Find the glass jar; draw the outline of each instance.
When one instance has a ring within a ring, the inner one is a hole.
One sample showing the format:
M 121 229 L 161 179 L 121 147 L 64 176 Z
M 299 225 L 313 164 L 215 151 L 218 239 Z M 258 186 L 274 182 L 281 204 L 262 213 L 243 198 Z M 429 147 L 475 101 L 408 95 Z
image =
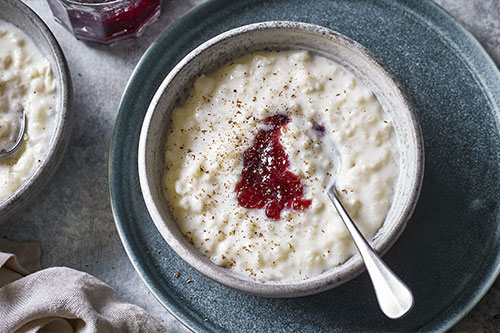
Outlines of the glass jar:
M 88 41 L 109 44 L 125 39 L 139 36 L 147 25 L 157 19 L 160 13 L 161 0 L 47 0 L 54 16 L 57 21 L 74 34 L 77 39 Z

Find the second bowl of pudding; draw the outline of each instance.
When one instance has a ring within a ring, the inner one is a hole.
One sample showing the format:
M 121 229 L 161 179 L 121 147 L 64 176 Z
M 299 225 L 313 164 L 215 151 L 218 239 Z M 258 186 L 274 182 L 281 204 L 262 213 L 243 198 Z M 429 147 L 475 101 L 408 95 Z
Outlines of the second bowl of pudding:
M 303 296 L 327 290 L 350 280 L 363 271 L 363 264 L 348 233 L 326 194 L 326 189 L 335 175 L 338 194 L 354 220 L 377 252 L 384 254 L 401 234 L 416 204 L 423 176 L 423 147 L 419 125 L 407 99 L 392 76 L 364 47 L 340 34 L 319 26 L 294 22 L 263 22 L 231 30 L 206 42 L 187 55 L 168 75 L 154 96 L 145 118 L 139 144 L 139 176 L 146 205 L 156 226 L 169 245 L 189 264 L 208 277 L 227 286 L 261 296 L 286 297 Z
M 0 2 L 0 151 L 10 150 L 21 131 L 22 115 L 25 114 L 26 126 L 20 147 L 12 154 L 0 160 L 0 222 L 4 221 L 27 205 L 51 178 L 62 159 L 70 138 L 71 124 L 71 113 L 72 85 L 68 66 L 63 53 L 53 34 L 37 14 L 21 1 L 7 0 Z

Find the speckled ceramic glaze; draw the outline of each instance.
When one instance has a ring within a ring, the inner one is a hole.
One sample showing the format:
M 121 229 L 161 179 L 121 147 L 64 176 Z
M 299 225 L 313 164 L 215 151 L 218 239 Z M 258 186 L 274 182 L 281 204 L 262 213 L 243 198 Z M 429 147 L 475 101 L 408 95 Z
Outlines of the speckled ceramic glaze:
M 216 0 L 203 3 L 170 28 L 145 54 L 131 78 L 121 102 L 111 145 L 110 164 L 110 185 L 112 204 L 117 227 L 131 261 L 152 292 L 165 307 L 191 329 L 201 332 L 263 332 L 442 331 L 449 328 L 474 306 L 495 280 L 500 270 L 500 234 L 499 230 L 500 196 L 500 75 L 495 65 L 476 40 L 436 4 L 428 0 L 316 0 L 312 1 L 296 0 Z M 243 25 L 272 20 L 287 20 L 311 23 L 337 31 L 367 47 L 398 78 L 411 100 L 420 122 L 425 148 L 425 174 L 418 204 L 402 235 L 383 258 L 411 288 L 415 298 L 415 306 L 409 314 L 398 320 L 386 319 L 379 309 L 368 275 L 364 273 L 349 282 L 325 292 L 310 296 L 295 298 L 264 298 L 237 291 L 210 280 L 187 264 L 171 249 L 157 230 L 146 208 L 139 185 L 137 148 L 142 124 L 148 107 L 156 91 L 172 68 L 193 49 L 220 33 Z
M 70 133 L 70 104 L 72 92 L 69 70 L 64 56 L 60 47 L 53 35 L 41 19 L 28 7 L 19 0 L 1 0 L 0 5 L 0 19 L 12 23 L 28 35 L 51 65 L 57 88 L 56 92 L 58 100 L 56 105 L 58 116 L 55 132 L 49 144 L 49 148 L 45 159 L 26 182 L 20 186 L 16 192 L 0 203 L 0 222 L 4 221 L 12 214 L 27 204 L 33 197 L 49 180 L 57 168 L 62 158 L 68 142 Z
M 173 218 L 164 194 L 162 180 L 165 168 L 164 156 L 166 139 L 172 111 L 192 88 L 192 83 L 198 75 L 211 72 L 232 60 L 254 51 L 271 50 L 306 50 L 330 59 L 352 72 L 369 88 L 375 93 L 384 110 L 392 121 L 400 150 L 400 176 L 396 186 L 392 205 L 383 226 L 374 236 L 372 246 L 382 254 L 393 244 L 401 233 L 416 204 L 423 176 L 423 151 L 420 128 L 411 107 L 392 77 L 364 47 L 340 34 L 322 27 L 305 23 L 271 21 L 244 26 L 224 33 L 211 39 L 188 54 L 168 75 L 154 96 L 145 118 L 139 142 L 139 176 L 146 205 L 156 226 L 169 245 L 189 264 L 208 277 L 229 287 L 261 296 L 288 297 L 304 296 L 325 291 L 348 281 L 358 275 L 364 267 L 359 253 L 345 263 L 310 279 L 293 282 L 271 281 L 262 282 L 246 279 L 233 270 L 215 265 L 188 241 Z

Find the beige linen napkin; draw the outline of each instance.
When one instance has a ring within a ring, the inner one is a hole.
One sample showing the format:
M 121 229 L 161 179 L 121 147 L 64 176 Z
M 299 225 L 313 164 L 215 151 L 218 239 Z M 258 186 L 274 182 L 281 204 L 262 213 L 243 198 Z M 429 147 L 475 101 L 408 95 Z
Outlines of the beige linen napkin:
M 142 309 L 134 305 L 122 301 L 110 287 L 88 274 L 70 268 L 60 267 L 45 269 L 31 274 L 27 272 L 39 269 L 40 250 L 36 243 L 27 243 L 19 244 L 0 239 L 0 332 L 167 332 L 164 328 Z

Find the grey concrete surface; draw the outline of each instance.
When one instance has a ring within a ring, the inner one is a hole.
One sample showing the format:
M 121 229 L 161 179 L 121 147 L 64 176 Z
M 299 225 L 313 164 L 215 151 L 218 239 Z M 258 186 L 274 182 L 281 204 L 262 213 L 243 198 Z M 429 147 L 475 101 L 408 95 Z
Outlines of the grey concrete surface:
M 169 26 L 202 0 L 164 0 L 160 19 L 147 29 L 139 39 L 122 42 L 112 46 L 99 46 L 86 44 L 78 41 L 67 31 L 54 21 L 46 0 L 23 0 L 40 15 L 58 39 L 68 60 L 74 85 L 74 111 L 76 120 L 68 150 L 54 178 L 41 194 L 25 209 L 0 226 L 0 237 L 15 241 L 37 241 L 41 243 L 42 253 L 42 267 L 66 266 L 90 273 L 113 287 L 125 300 L 143 307 L 173 332 L 187 332 L 186 328 L 174 318 L 156 301 L 133 268 L 123 248 L 114 225 L 108 194 L 107 166 L 108 150 L 113 124 L 122 92 L 136 64 L 149 45 Z M 435 0 L 477 37 L 498 65 L 500 61 L 500 0 Z M 498 280 L 478 305 L 455 326 L 451 331 L 496 331 L 500 329 L 500 283 Z

